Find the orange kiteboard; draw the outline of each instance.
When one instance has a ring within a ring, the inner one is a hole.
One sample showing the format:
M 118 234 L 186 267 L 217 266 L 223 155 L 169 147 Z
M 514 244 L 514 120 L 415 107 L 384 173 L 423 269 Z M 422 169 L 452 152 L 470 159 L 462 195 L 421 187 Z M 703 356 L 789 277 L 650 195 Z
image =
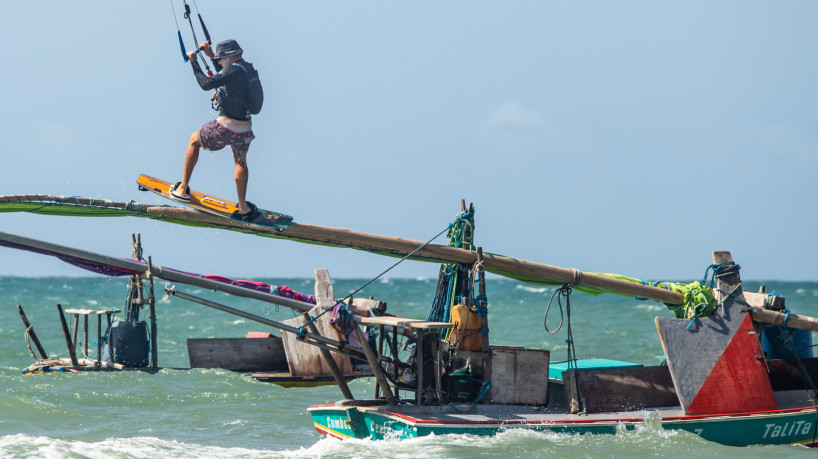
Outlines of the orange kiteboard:
M 237 203 L 190 189 L 190 200 L 188 201 L 178 199 L 171 196 L 170 191 L 171 183 L 142 173 L 137 180 L 139 190 L 153 192 L 159 195 L 197 210 L 236 221 L 281 229 L 288 228 L 294 217 L 258 208 L 255 216 L 248 220 L 232 217 L 238 209 Z

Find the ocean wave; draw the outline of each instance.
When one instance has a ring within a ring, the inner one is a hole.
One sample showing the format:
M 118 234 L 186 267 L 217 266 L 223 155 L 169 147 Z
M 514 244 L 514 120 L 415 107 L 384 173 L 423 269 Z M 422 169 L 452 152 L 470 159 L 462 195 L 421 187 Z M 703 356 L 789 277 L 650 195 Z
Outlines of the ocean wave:
M 23 434 L 0 436 L 0 456 L 20 458 L 35 457 L 53 458 L 72 457 L 95 458 L 140 458 L 171 457 L 200 458 L 247 458 L 282 457 L 281 452 L 234 447 L 224 447 L 193 444 L 150 437 L 111 438 L 96 442 L 56 439 L 43 436 L 31 436 Z
M 519 284 L 516 287 L 517 290 L 522 290 L 526 292 L 533 293 L 544 293 L 549 292 L 553 290 L 553 288 L 549 287 L 533 287 L 526 285 Z

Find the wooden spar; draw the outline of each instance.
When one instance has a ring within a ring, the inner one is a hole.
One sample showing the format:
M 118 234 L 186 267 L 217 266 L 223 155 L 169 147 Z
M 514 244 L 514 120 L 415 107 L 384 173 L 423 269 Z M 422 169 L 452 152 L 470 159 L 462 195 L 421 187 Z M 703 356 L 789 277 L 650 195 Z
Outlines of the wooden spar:
M 354 400 L 354 397 L 349 388 L 335 360 L 329 351 L 323 348 L 319 348 L 320 352 L 331 372 L 338 386 L 346 400 Z M 317 336 L 321 336 L 315 324 L 311 322 L 313 318 L 308 313 L 304 313 L 303 315 L 307 321 L 307 327 L 312 334 Z
M 0 240 L 45 250 L 111 266 L 130 271 L 134 274 L 142 273 L 149 271 L 152 275 L 169 281 L 183 283 L 213 290 L 218 290 L 232 295 L 259 300 L 291 308 L 301 312 L 308 312 L 314 305 L 278 296 L 203 278 L 178 271 L 154 265 L 150 267 L 144 263 L 95 253 L 3 232 L 0 232 Z
M 381 367 L 377 358 L 368 346 L 367 341 L 363 335 L 358 324 L 354 322 L 353 327 L 360 343 L 366 359 L 369 364 L 372 371 L 375 376 L 377 384 L 380 386 L 389 405 L 396 405 L 396 400 L 390 388 L 386 377 L 383 372 L 383 368 Z
M 50 203 L 56 205 L 73 205 L 125 210 L 146 215 L 153 218 L 165 219 L 184 224 L 192 223 L 212 227 L 230 228 L 281 239 L 291 239 L 302 242 L 314 242 L 331 246 L 353 248 L 388 255 L 405 256 L 422 246 L 423 242 L 400 238 L 376 235 L 344 229 L 305 224 L 294 222 L 286 229 L 268 228 L 223 218 L 190 209 L 168 206 L 154 206 L 132 202 L 119 202 L 90 198 L 37 195 L 15 195 L 11 196 L 0 196 L 0 203 Z M 568 283 L 574 279 L 575 270 L 546 265 L 492 254 L 485 254 L 484 266 L 487 271 L 504 276 L 511 274 L 525 275 L 533 281 Z M 677 292 L 589 273 L 583 273 L 579 285 L 600 288 L 624 294 L 647 298 L 675 305 L 683 303 L 683 295 Z M 476 255 L 473 251 L 429 243 L 415 253 L 412 257 L 419 260 L 473 264 L 476 260 Z M 229 293 L 244 296 L 234 291 Z M 307 310 L 297 309 L 303 313 Z
M 299 329 L 280 322 L 273 321 L 254 314 L 181 292 L 171 288 L 166 288 L 165 291 L 169 294 L 206 306 L 245 318 L 260 323 L 264 324 L 295 335 L 299 335 Z M 362 349 L 347 345 L 320 335 L 305 332 L 304 336 L 312 341 L 303 340 L 308 344 L 346 355 L 357 359 L 361 359 L 365 357 Z
M 246 228 L 258 233 L 266 233 L 277 238 L 317 242 L 342 247 L 360 249 L 394 255 L 405 256 L 416 250 L 415 257 L 432 261 L 453 262 L 472 264 L 477 261 L 477 255 L 473 251 L 431 243 L 418 250 L 425 242 L 359 232 L 343 228 L 334 228 L 293 222 L 288 229 L 280 230 L 223 219 L 190 209 L 163 206 L 147 208 L 147 213 L 161 217 L 202 223 L 225 227 Z M 494 254 L 484 253 L 484 266 L 488 271 L 503 275 L 503 273 L 515 273 L 525 275 L 537 280 L 568 283 L 574 280 L 574 270 L 516 259 Z M 656 300 L 671 304 L 684 304 L 683 295 L 667 289 L 640 284 L 589 273 L 582 273 L 581 280 L 578 284 Z
M 750 307 L 741 309 L 750 312 L 753 320 L 759 322 L 776 325 L 784 325 L 788 327 L 816 332 L 818 332 L 818 319 L 812 317 L 794 314 L 787 314 L 756 307 Z
M 71 337 L 69 330 L 61 304 L 57 304 L 57 308 L 59 312 L 59 315 L 69 353 L 72 365 L 76 367 L 78 363 L 75 351 L 74 343 L 72 342 Z

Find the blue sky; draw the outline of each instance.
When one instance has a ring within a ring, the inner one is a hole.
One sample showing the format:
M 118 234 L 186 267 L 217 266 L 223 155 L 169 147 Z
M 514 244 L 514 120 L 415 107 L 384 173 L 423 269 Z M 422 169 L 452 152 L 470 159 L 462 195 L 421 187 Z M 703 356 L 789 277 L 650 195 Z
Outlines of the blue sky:
M 660 280 L 698 279 L 716 250 L 731 250 L 746 279 L 817 280 L 818 243 L 815 237 L 818 164 L 816 2 L 694 1 L 341 2 L 199 1 L 198 5 L 214 40 L 236 38 L 261 75 L 266 94 L 265 110 L 253 121 L 257 138 L 249 152 L 250 180 L 248 198 L 260 206 L 294 215 L 297 221 L 425 241 L 445 227 L 458 211 L 461 197 L 476 205 L 476 240 L 485 250 L 553 265 Z M 166 204 L 161 198 L 136 191 L 135 179 L 141 172 L 178 181 L 189 134 L 215 115 L 180 54 L 169 2 L 45 2 L 9 2 L 0 18 L 0 32 L 6 58 L 2 120 L 6 166 L 0 169 L 0 194 L 49 193 Z M 334 277 L 372 277 L 394 260 L 346 249 L 332 249 L 136 219 L 88 219 L 0 213 L 0 230 L 119 256 L 130 255 L 130 233 L 141 232 L 146 251 L 157 264 L 239 277 L 310 277 L 315 267 L 326 267 Z M 202 152 L 191 187 L 229 198 L 235 197 L 231 154 Z M 85 275 L 79 270 L 44 257 L 1 249 L 0 275 Z M 396 277 L 436 277 L 437 266 L 413 261 L 389 273 Z M 194 46 L 187 23 L 179 22 L 187 47 Z M 173 2 L 181 22 L 181 1 Z

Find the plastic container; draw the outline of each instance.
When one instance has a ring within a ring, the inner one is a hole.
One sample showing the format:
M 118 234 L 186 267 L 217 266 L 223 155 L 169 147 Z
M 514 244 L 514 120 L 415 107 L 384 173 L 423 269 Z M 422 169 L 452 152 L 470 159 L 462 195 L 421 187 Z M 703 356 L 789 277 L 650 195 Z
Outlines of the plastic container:
M 472 310 L 467 306 L 460 304 L 454 306 L 452 313 L 452 322 L 454 325 L 449 336 L 449 341 L 456 346 L 457 341 L 460 340 L 459 349 L 466 351 L 482 351 L 482 340 L 480 331 L 481 321 L 479 316 L 475 310 Z
M 793 347 L 801 358 L 813 358 L 812 337 L 812 332 L 788 327 L 780 327 L 776 325 L 768 326 L 762 328 L 761 339 L 761 347 L 767 359 L 780 359 L 789 360 L 793 358 L 792 351 L 785 343 L 786 333 L 782 333 L 785 331 L 792 333 Z

